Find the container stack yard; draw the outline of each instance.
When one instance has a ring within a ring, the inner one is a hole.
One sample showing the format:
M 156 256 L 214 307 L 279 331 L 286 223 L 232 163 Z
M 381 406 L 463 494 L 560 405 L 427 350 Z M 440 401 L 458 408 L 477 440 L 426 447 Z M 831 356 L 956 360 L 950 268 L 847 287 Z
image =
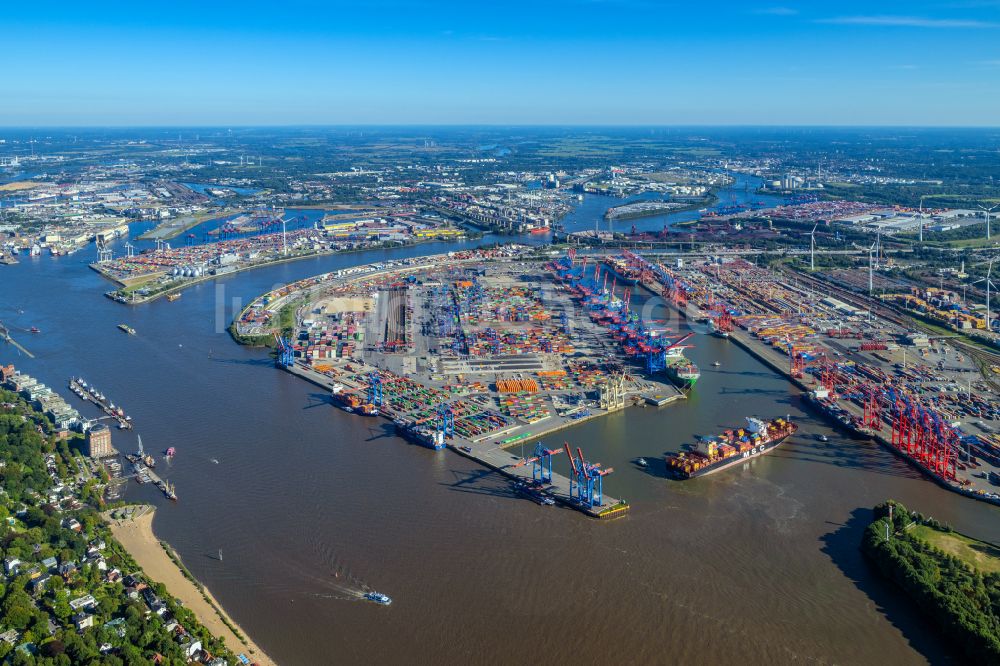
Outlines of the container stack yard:
M 625 501 L 603 495 L 603 474 L 577 450 L 551 473 L 552 453 L 523 458 L 509 452 L 510 447 L 540 446 L 553 432 L 658 395 L 657 405 L 684 398 L 663 372 L 647 373 L 646 352 L 629 352 L 630 345 L 648 345 L 646 340 L 629 341 L 627 331 L 616 344 L 608 335 L 608 322 L 594 316 L 597 306 L 622 307 L 613 289 L 605 289 L 594 302 L 587 302 L 562 267 L 522 258 L 527 251 L 515 248 L 469 252 L 363 267 L 304 280 L 258 298 L 240 314 L 233 328 L 236 335 L 263 338 L 269 335 L 277 337 L 279 365 L 329 390 L 334 405 L 359 415 L 390 418 L 405 438 L 432 449 L 449 448 L 527 484 L 539 494 L 597 517 L 619 516 L 629 508 Z M 648 336 L 651 324 L 629 315 L 621 329 Z M 294 321 L 289 330 L 279 330 L 282 321 Z M 656 348 L 668 346 L 655 339 Z

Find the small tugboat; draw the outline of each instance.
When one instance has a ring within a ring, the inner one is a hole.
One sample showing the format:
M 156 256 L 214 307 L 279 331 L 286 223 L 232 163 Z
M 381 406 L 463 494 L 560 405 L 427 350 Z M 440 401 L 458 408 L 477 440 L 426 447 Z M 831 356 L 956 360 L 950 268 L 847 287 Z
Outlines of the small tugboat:
M 551 506 L 555 504 L 555 500 L 544 493 L 537 487 L 528 484 L 522 481 L 518 481 L 515 485 L 515 490 L 524 495 L 538 504 L 545 506 Z
M 389 605 L 392 603 L 392 599 L 388 596 L 384 594 L 373 591 L 365 593 L 363 598 L 374 603 L 381 605 Z

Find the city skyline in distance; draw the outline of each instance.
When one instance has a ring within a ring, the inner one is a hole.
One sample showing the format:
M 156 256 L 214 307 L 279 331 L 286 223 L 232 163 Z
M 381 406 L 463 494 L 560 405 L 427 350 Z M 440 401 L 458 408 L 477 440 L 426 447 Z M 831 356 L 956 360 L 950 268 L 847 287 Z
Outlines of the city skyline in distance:
M 459 3 L 380 0 L 366 4 L 297 2 L 276 11 L 260 2 L 202 5 L 185 1 L 137 6 L 107 1 L 86 9 L 64 2 L 6 8 L 6 45 L 13 58 L 4 83 L 6 103 L 0 107 L 0 126 L 474 125 L 708 126 L 712 125 L 929 126 L 996 126 L 1000 109 L 1000 1 L 881 3 L 843 2 L 834 7 L 815 7 L 802 3 L 717 3 L 702 7 L 631 0 L 557 1 L 540 6 L 518 1 L 499 8 L 470 8 Z

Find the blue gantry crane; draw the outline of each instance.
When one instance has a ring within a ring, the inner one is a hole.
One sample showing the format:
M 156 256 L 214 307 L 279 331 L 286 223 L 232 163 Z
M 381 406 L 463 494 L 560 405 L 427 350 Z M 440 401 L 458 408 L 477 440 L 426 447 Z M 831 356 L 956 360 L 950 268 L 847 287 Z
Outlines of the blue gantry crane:
M 534 451 L 534 456 L 531 460 L 533 481 L 537 484 L 547 484 L 552 482 L 552 458 L 563 451 L 560 449 L 547 449 L 538 441 Z
M 537 442 L 532 457 L 528 459 L 523 459 L 512 466 L 516 468 L 528 464 L 532 464 L 532 477 L 534 485 L 541 485 L 550 484 L 552 480 L 552 460 L 553 456 L 562 453 L 564 449 L 548 449 L 543 446 L 541 442 Z
M 368 398 L 367 403 L 373 405 L 376 407 L 381 407 L 383 403 L 383 388 L 380 373 L 372 371 L 369 376 L 369 382 L 367 398 Z
M 275 333 L 274 336 L 276 343 L 276 349 L 277 353 L 275 359 L 276 367 L 287 368 L 294 366 L 294 348 L 290 340 Z
M 568 443 L 564 443 L 564 449 L 570 460 L 572 471 L 570 478 L 570 497 L 582 505 L 592 508 L 603 505 L 603 477 L 612 473 L 614 468 L 602 469 L 599 463 L 590 463 L 585 460 L 581 448 L 577 448 L 577 456 L 575 460 Z
M 438 425 L 439 432 L 443 433 L 445 437 L 449 437 L 454 436 L 454 411 L 450 405 L 441 405 L 438 409 L 439 427 Z

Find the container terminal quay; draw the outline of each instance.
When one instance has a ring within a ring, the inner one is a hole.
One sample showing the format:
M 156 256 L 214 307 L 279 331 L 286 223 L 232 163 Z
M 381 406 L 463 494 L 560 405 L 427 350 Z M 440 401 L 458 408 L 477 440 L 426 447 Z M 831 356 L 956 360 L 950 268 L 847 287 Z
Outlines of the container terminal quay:
M 509 477 L 517 489 L 540 504 L 557 502 L 602 519 L 625 514 L 629 502 L 613 496 L 613 472 L 555 433 L 580 422 L 634 406 L 657 408 L 680 401 L 697 389 L 700 370 L 683 353 L 704 334 L 730 340 L 783 374 L 807 394 L 808 404 L 848 433 L 874 439 L 944 487 L 980 500 L 1000 504 L 1000 409 L 991 375 L 1000 358 L 950 336 L 927 336 L 886 305 L 903 294 L 886 294 L 876 300 L 795 271 L 771 271 L 732 257 L 653 258 L 629 252 L 618 255 L 586 255 L 552 250 L 545 259 L 526 247 L 506 246 L 359 266 L 304 279 L 258 297 L 238 315 L 230 330 L 240 343 L 275 345 L 277 365 L 327 390 L 333 406 L 363 417 L 387 416 L 406 439 L 432 449 L 448 448 Z M 694 333 L 682 333 L 630 303 L 637 293 L 658 295 L 671 311 L 683 313 Z M 720 463 L 713 446 L 710 455 L 692 442 L 683 453 L 695 467 Z M 727 455 L 755 455 L 748 445 L 735 440 Z M 781 420 L 778 412 L 751 416 Z M 859 276 L 841 275 L 835 278 L 847 283 Z M 665 452 L 669 465 L 677 452 Z
M 234 337 L 247 343 L 278 335 L 278 365 L 327 389 L 335 406 L 362 415 L 391 417 L 402 435 L 432 449 L 450 448 L 510 477 L 532 498 L 562 502 L 595 517 L 615 517 L 628 511 L 629 503 L 604 492 L 604 479 L 614 471 L 586 458 L 583 451 L 563 443 L 539 442 L 560 429 L 639 403 L 658 407 L 684 398 L 684 393 L 665 377 L 645 378 L 632 367 L 621 346 L 599 322 L 575 314 L 579 306 L 544 261 L 527 261 L 528 247 L 462 252 L 349 269 L 304 280 L 258 298 L 240 313 L 233 326 Z M 274 331 L 283 311 L 295 308 L 293 332 L 288 337 Z

